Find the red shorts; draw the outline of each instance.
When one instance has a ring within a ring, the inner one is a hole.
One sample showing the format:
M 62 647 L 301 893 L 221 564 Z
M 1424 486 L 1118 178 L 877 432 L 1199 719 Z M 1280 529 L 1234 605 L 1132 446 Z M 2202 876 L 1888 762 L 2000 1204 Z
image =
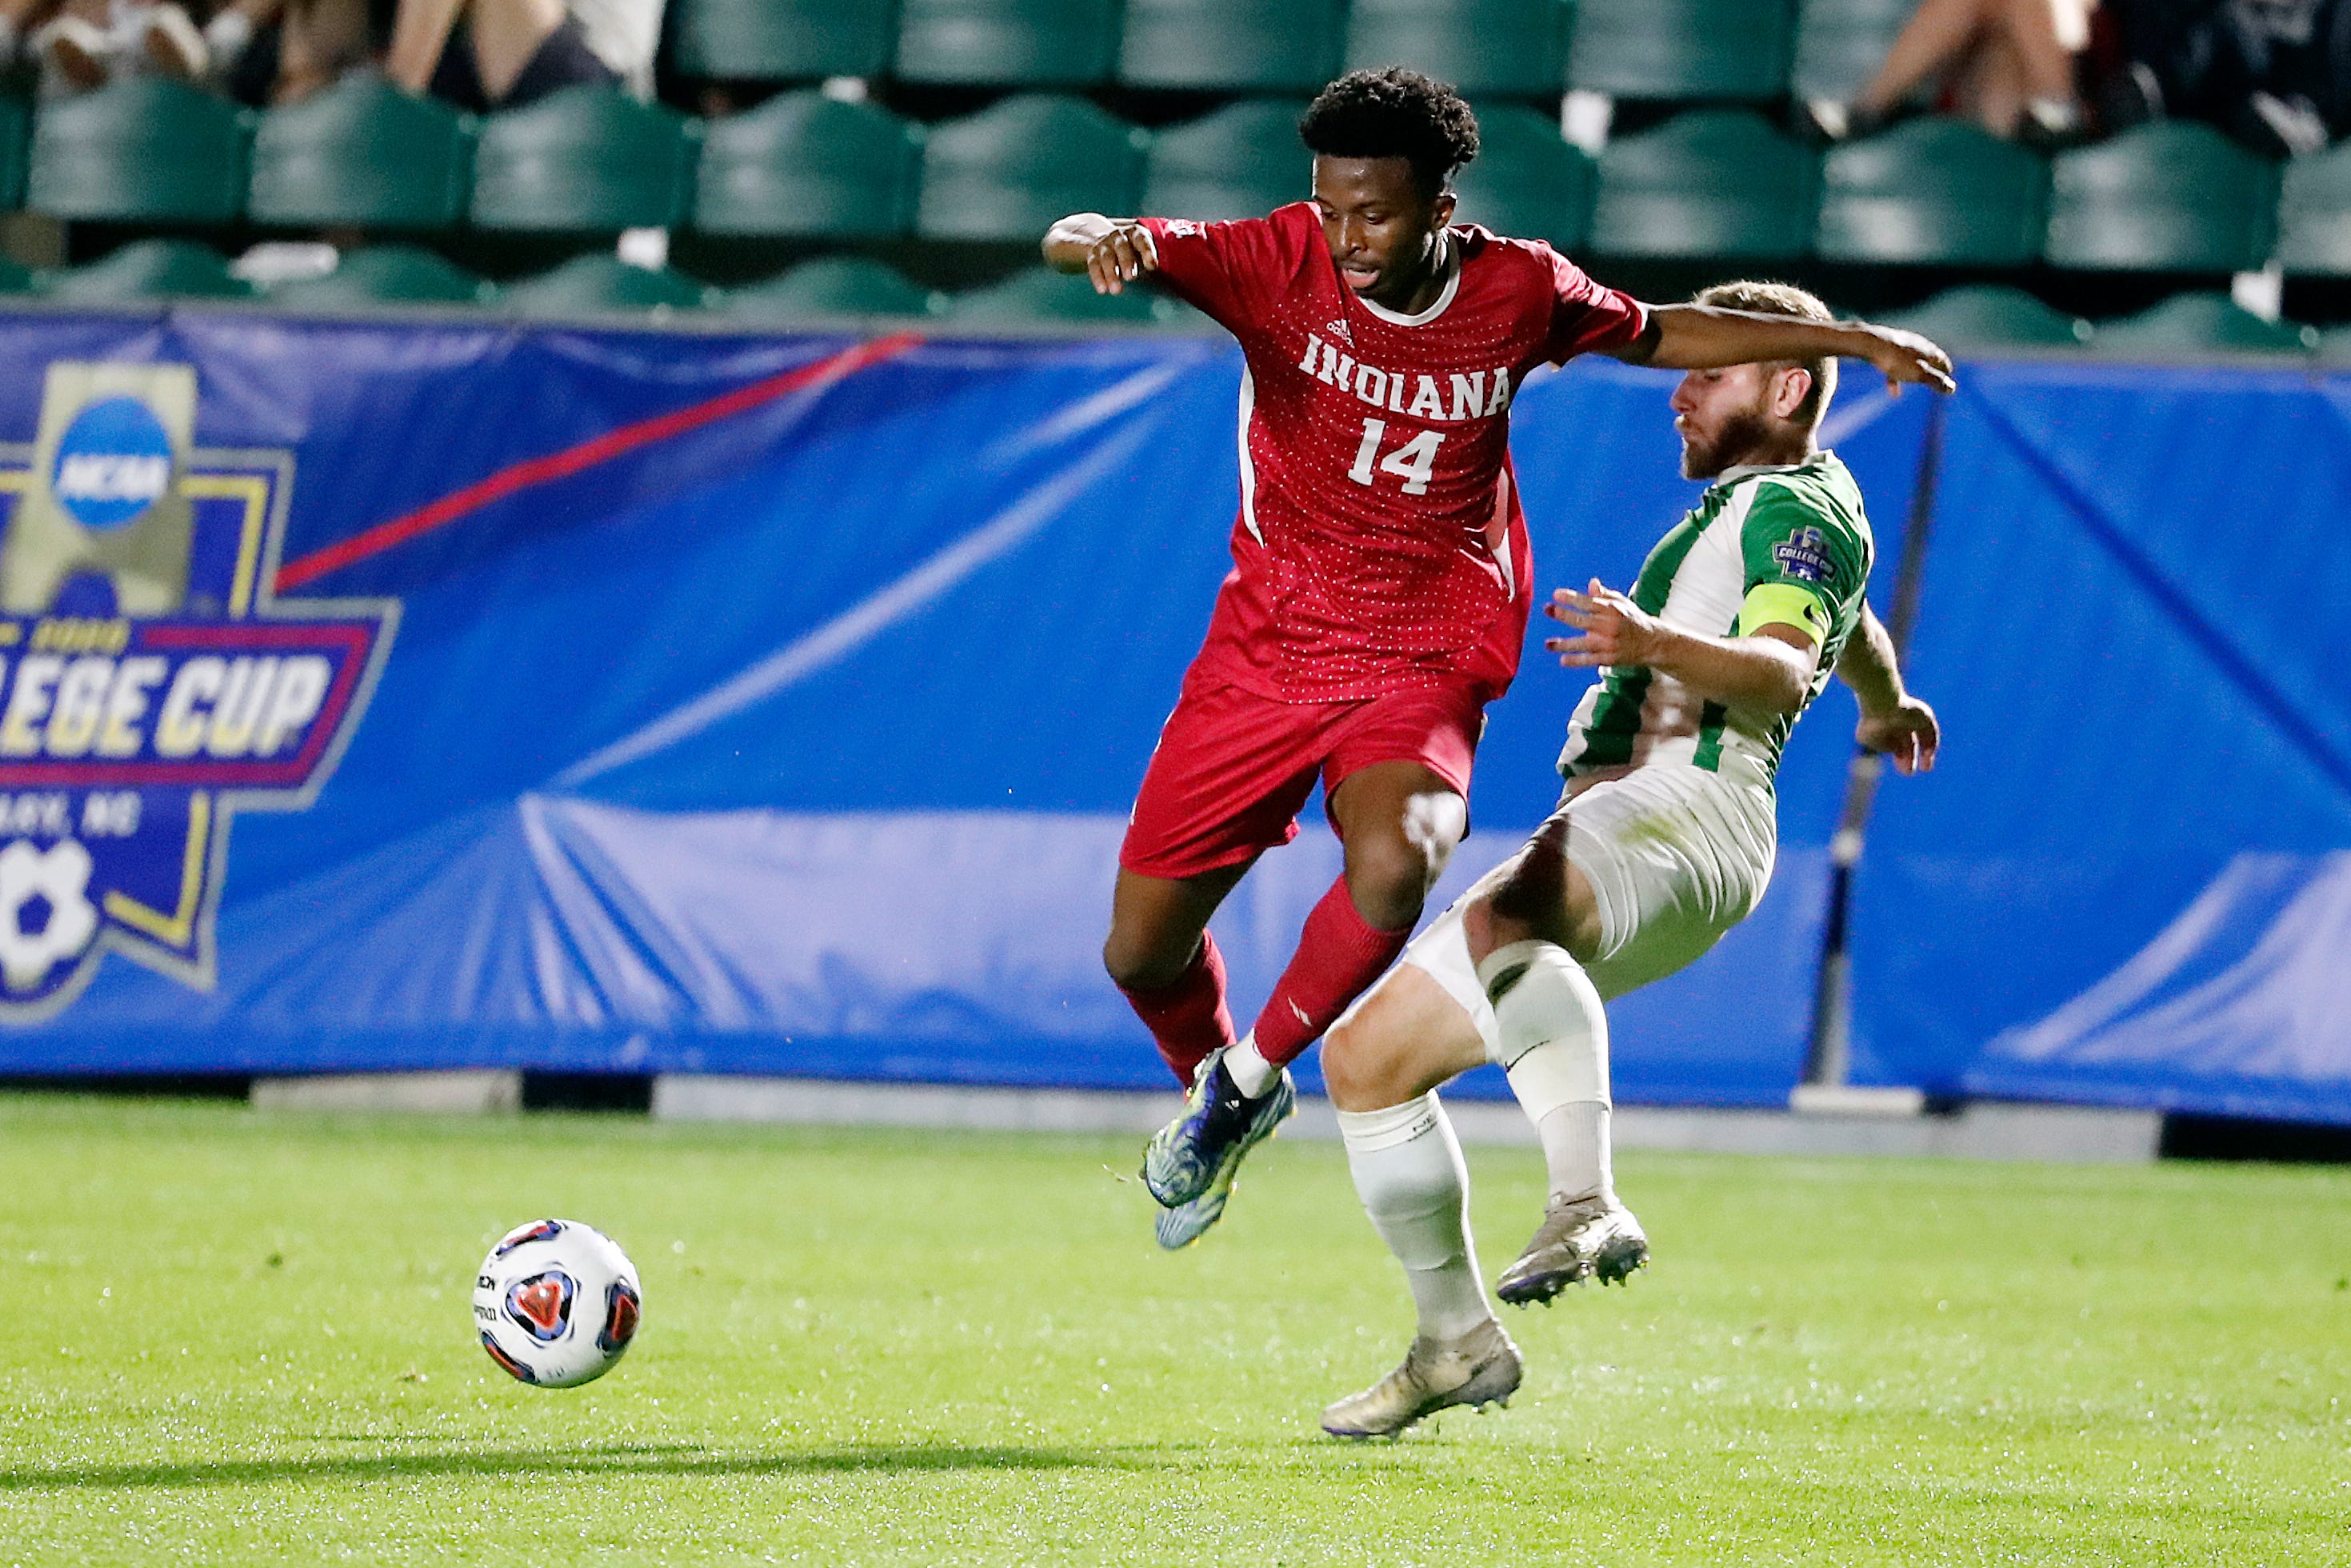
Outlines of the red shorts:
M 1353 772 L 1377 763 L 1404 760 L 1423 763 L 1466 798 L 1489 691 L 1482 684 L 1464 683 L 1353 701 L 1297 704 L 1280 702 L 1220 681 L 1187 681 L 1146 770 L 1121 852 L 1121 867 L 1142 875 L 1177 881 L 1244 862 L 1296 837 L 1298 813 L 1320 776 L 1327 795 Z

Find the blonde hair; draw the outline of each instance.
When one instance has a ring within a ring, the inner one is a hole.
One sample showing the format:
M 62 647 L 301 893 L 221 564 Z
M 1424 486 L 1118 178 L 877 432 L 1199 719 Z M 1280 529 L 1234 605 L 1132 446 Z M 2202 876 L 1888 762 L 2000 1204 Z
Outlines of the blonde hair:
M 1792 317 L 1832 323 L 1837 319 L 1825 303 L 1813 294 L 1792 285 L 1761 280 L 1738 280 L 1708 287 L 1694 297 L 1695 304 L 1761 314 Z M 1833 355 L 1778 362 L 1799 366 L 1811 373 L 1811 388 L 1790 417 L 1792 423 L 1808 431 L 1815 428 L 1834 395 L 1837 382 L 1837 364 Z

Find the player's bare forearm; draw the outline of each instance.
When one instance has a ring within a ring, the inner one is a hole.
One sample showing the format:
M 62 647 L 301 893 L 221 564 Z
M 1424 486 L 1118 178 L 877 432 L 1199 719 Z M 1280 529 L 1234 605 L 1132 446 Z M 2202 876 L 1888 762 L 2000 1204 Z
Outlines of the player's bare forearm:
M 1860 622 L 1840 655 L 1835 673 L 1855 694 L 1863 715 L 1856 727 L 1856 742 L 1865 749 L 1890 756 L 1897 771 L 1907 775 L 1932 770 L 1939 746 L 1939 725 L 1932 706 L 1907 692 L 1891 636 L 1865 604 Z
M 1866 360 L 1886 375 L 1891 385 L 1917 382 L 1948 392 L 1955 388 L 1949 359 L 1939 347 L 1917 334 L 1860 321 L 1823 322 L 1693 304 L 1650 306 L 1649 329 L 1617 356 L 1634 362 L 1677 370 L 1708 370 L 1753 362 L 1836 356 Z
M 1639 665 L 1673 677 L 1703 697 L 1750 712 L 1795 713 L 1804 706 L 1817 665 L 1818 647 L 1797 628 L 1770 624 L 1747 636 L 1717 637 L 1693 633 L 1663 622 L 1594 580 L 1585 593 L 1559 590 L 1545 611 L 1552 618 L 1575 629 L 1577 635 L 1548 639 L 1544 646 L 1559 654 L 1564 666 Z
M 1148 230 L 1133 219 L 1116 219 L 1091 212 L 1066 216 L 1051 226 L 1042 243 L 1043 258 L 1058 272 L 1088 274 L 1099 293 L 1116 294 L 1159 266 L 1156 246 Z
M 1887 713 L 1899 706 L 1907 695 L 1891 637 L 1865 603 L 1858 624 L 1841 653 L 1834 673 L 1853 690 L 1865 715 Z

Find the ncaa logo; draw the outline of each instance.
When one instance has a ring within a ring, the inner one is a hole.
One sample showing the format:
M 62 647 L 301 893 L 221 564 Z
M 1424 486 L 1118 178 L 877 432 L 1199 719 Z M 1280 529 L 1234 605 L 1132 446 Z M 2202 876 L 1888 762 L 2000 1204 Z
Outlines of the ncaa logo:
M 91 402 L 78 413 L 59 437 L 49 488 L 58 503 L 83 527 L 102 531 L 123 528 L 152 507 L 171 487 L 173 462 L 172 441 L 160 418 L 136 397 L 117 395 Z

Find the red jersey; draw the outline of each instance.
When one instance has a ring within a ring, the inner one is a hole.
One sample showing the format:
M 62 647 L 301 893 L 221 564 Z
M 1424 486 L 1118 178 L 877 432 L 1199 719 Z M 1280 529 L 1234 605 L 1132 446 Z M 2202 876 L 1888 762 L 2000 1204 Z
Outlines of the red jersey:
M 1516 672 L 1531 602 L 1531 554 L 1507 448 L 1508 408 L 1518 384 L 1534 366 L 1634 342 L 1647 326 L 1639 302 L 1600 285 L 1545 244 L 1502 237 L 1471 225 L 1447 231 L 1458 261 L 1437 299 L 1418 316 L 1405 317 L 1360 297 L 1337 275 L 1315 206 L 1302 202 L 1259 219 L 1208 224 L 1146 217 L 1166 285 L 1235 334 L 1247 358 L 1240 398 L 1240 511 L 1230 542 L 1235 567 L 1223 586 L 1196 668 L 1280 701 L 1353 700 L 1468 679 L 1500 695 Z

